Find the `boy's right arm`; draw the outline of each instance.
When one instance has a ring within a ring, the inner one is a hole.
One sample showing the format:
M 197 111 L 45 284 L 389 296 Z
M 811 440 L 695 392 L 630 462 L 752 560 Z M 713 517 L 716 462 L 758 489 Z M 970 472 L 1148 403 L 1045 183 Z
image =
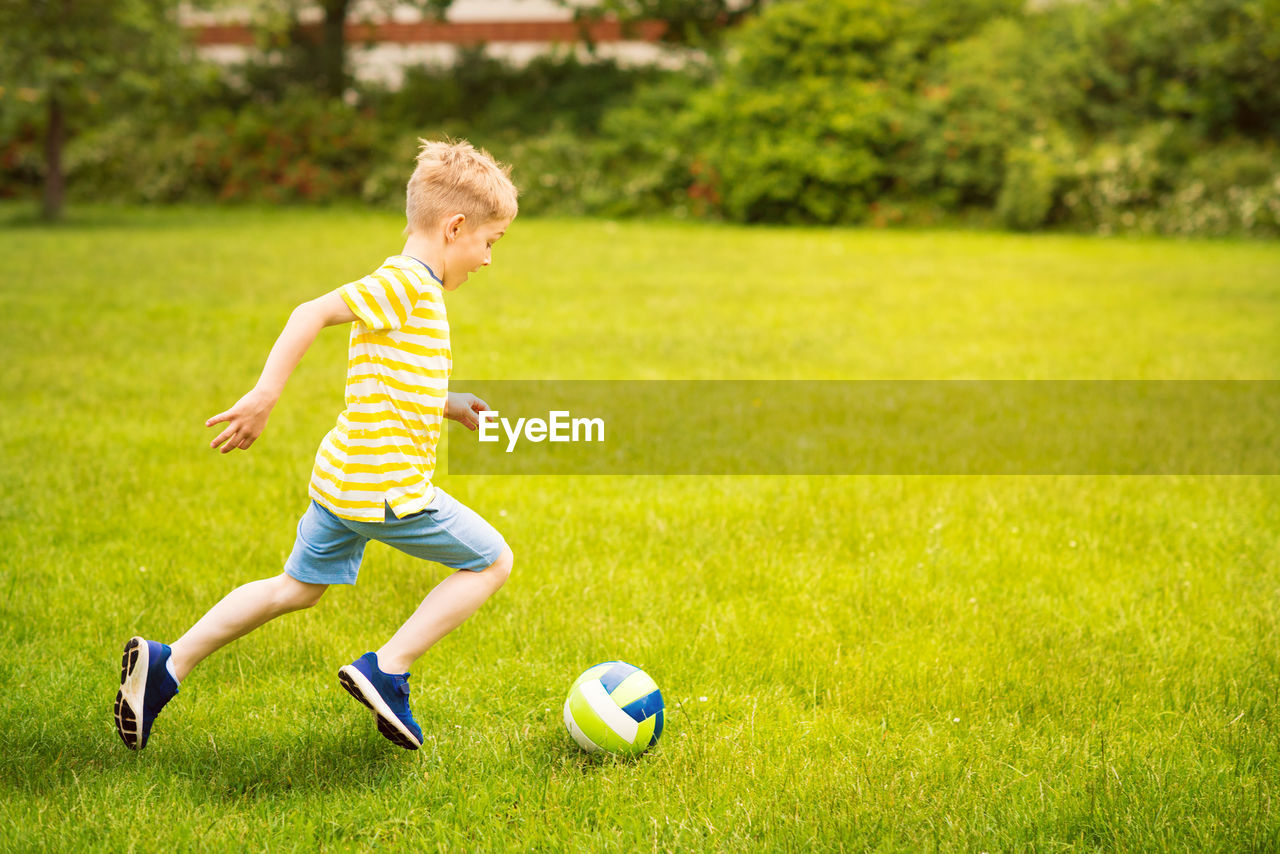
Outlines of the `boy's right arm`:
M 358 319 L 336 290 L 321 297 L 297 306 L 292 313 L 283 331 L 273 346 L 260 377 L 254 388 L 229 409 L 207 420 L 206 426 L 227 422 L 227 427 L 211 442 L 211 448 L 220 448 L 224 454 L 238 448 L 247 450 L 263 431 L 270 413 L 281 394 L 288 379 L 322 328 L 352 322 Z

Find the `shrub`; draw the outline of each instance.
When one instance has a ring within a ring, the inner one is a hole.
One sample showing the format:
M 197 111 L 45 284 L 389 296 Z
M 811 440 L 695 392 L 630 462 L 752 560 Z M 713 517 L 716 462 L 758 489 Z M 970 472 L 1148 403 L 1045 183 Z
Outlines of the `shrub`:
M 692 124 L 704 130 L 698 161 L 713 179 L 721 212 L 732 220 L 843 223 L 863 221 L 875 202 L 911 185 L 911 140 L 927 138 L 915 90 L 933 54 L 954 34 L 966 35 L 997 11 L 1016 7 L 1016 3 L 978 0 L 959 2 L 864 0 L 801 0 L 772 7 L 729 42 L 729 54 L 718 83 L 691 101 Z
M 1274 0 L 1130 0 L 1083 7 L 1065 14 L 1088 16 L 1083 30 L 1091 61 L 1080 70 L 1088 97 L 1080 107 L 1091 128 L 1102 131 L 1130 128 L 1155 120 L 1175 120 L 1196 135 L 1218 140 L 1237 134 L 1258 139 L 1280 135 L 1280 4 Z
M 888 174 L 884 158 L 893 145 L 892 119 L 901 106 L 897 94 L 874 82 L 845 82 L 839 86 L 824 78 L 808 77 L 789 84 L 741 92 L 719 87 L 701 98 L 696 109 L 709 130 L 703 149 L 706 169 L 714 171 L 721 209 L 727 217 L 740 221 L 846 223 L 864 220 L 870 204 L 886 191 Z
M 1064 192 L 1064 202 L 1073 224 L 1103 234 L 1128 229 L 1152 230 L 1154 226 L 1153 212 L 1160 198 L 1172 189 L 1172 177 L 1158 154 L 1164 136 L 1175 131 L 1167 125 L 1150 129 L 1131 139 L 1109 139 L 1099 142 L 1076 163 Z
M 1054 194 L 1057 172 L 1054 162 L 1042 148 L 1033 146 L 1009 149 L 1004 181 L 997 203 L 997 214 L 1001 222 L 1011 229 L 1027 231 L 1037 229 L 1045 224 L 1054 202 Z
M 1156 225 L 1160 233 L 1184 235 L 1213 235 L 1246 234 L 1258 236 L 1280 236 L 1280 153 L 1274 144 L 1260 144 L 1238 139 L 1214 147 L 1193 158 L 1181 173 L 1176 187 L 1162 199 Z
M 213 199 L 225 201 L 330 201 L 357 196 L 378 148 L 379 137 L 370 115 L 340 103 L 301 96 L 276 104 L 255 104 L 238 111 L 219 109 L 200 114 L 194 125 L 166 124 L 151 126 L 128 114 L 73 141 L 68 148 L 68 174 L 77 197 L 109 197 L 140 201 L 167 201 Z
M 712 71 L 707 65 L 693 64 L 638 88 L 629 102 L 606 113 L 602 120 L 599 140 L 591 147 L 599 153 L 603 191 L 611 194 L 590 210 L 610 216 L 661 213 L 665 212 L 680 216 L 717 216 L 720 202 L 718 179 L 699 150 L 710 131 L 701 117 L 690 105 L 710 83 Z
M 846 80 L 883 80 L 890 86 L 910 88 L 918 82 L 932 53 L 944 44 L 967 37 L 989 19 L 1004 14 L 1017 14 L 1023 5 L 1021 0 L 797 0 L 770 6 L 759 18 L 746 24 L 729 42 L 731 60 L 729 74 L 739 86 L 752 87 L 765 86 L 810 77 Z
M 630 98 L 604 114 L 596 134 L 559 121 L 542 133 L 516 137 L 503 144 L 505 155 L 514 166 L 513 175 L 521 191 L 521 210 L 529 213 L 576 214 L 619 216 L 647 214 L 712 215 L 717 201 L 713 178 L 700 170 L 697 149 L 703 131 L 688 106 L 706 79 L 706 67 L 692 64 L 679 73 L 665 72 L 638 86 Z
M 1280 159 L 1275 144 L 1238 139 L 1217 145 L 1202 144 L 1198 152 L 1182 163 L 1168 155 L 1168 139 L 1188 136 L 1189 132 L 1178 124 L 1166 123 L 1148 128 L 1130 139 L 1112 138 L 1100 141 L 1067 172 L 1060 188 L 1060 202 L 1070 225 L 1103 234 L 1130 231 L 1155 234 L 1220 236 L 1231 234 L 1266 236 L 1280 234 Z
M 895 182 L 911 196 L 927 195 L 951 209 L 992 206 L 1002 185 L 1009 152 L 1044 126 L 1033 86 L 1035 59 L 1029 54 L 1027 26 L 1020 20 L 1002 18 L 990 22 L 973 36 L 940 50 L 915 99 L 904 130 L 905 142 L 895 159 Z
M 552 53 L 535 58 L 521 67 L 490 55 L 483 45 L 464 50 L 451 65 L 423 65 L 406 70 L 402 84 L 395 90 L 366 85 L 363 102 L 377 113 L 380 122 L 403 129 L 453 122 L 468 128 L 470 134 L 504 135 L 512 139 L 541 133 L 558 126 L 589 134 L 597 129 L 607 108 L 625 100 L 636 87 L 657 78 L 659 72 L 647 67 L 627 68 L 610 59 L 581 60 L 573 51 Z

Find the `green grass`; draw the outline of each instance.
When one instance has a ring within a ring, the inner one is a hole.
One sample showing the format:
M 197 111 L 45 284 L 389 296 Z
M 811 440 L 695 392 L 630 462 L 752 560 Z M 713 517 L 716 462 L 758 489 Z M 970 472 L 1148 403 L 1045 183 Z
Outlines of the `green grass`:
M 513 579 L 480 613 L 418 662 L 412 685 L 427 745 L 415 755 L 391 747 L 336 684 L 336 667 L 383 641 L 444 571 L 372 545 L 356 588 L 332 589 L 315 609 L 283 617 L 211 658 L 191 676 L 139 755 L 120 745 L 110 719 L 122 642 L 135 632 L 171 640 L 234 585 L 278 572 L 303 509 L 312 453 L 341 406 L 345 334 L 331 329 L 312 348 L 254 451 L 227 458 L 209 452 L 204 420 L 246 391 L 293 305 L 362 274 L 401 246 L 395 218 L 346 210 L 98 210 L 55 230 L 13 222 L 0 232 L 0 388 L 0 625 L 0 848 L 60 850 L 308 849 L 733 850 L 1276 850 L 1280 842 L 1280 483 L 1268 477 L 444 477 L 441 485 L 499 525 L 518 555 Z M 1280 246 L 942 232 L 878 232 L 521 220 L 496 248 L 496 264 L 450 298 L 456 378 L 1277 378 L 1280 374 Z M 643 665 L 660 683 L 669 707 L 664 741 L 638 762 L 586 757 L 563 732 L 559 706 L 578 671 L 611 657 Z M 788 430 L 783 406 L 760 429 Z

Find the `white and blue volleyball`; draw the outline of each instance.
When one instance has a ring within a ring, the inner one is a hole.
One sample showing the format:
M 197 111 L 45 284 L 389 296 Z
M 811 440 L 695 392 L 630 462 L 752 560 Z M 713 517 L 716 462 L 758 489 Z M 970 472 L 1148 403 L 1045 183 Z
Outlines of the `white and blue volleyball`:
M 642 753 L 657 742 L 662 732 L 664 704 L 660 691 L 652 678 L 635 666 L 620 661 L 610 661 L 590 667 L 574 681 L 564 706 L 564 722 L 573 739 L 587 752 L 606 751 L 634 756 Z

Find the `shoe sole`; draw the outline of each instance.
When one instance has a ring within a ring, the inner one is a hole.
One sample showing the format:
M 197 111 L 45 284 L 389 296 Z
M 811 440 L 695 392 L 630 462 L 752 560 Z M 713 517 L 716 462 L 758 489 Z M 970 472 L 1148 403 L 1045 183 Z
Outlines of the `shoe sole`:
M 375 688 L 363 674 L 353 666 L 347 665 L 340 669 L 338 676 L 341 686 L 356 699 L 374 713 L 379 733 L 395 744 L 405 749 L 418 750 L 422 744 L 404 726 L 390 709 Z
M 125 644 L 122 659 L 121 686 L 115 699 L 114 710 L 116 729 L 123 742 L 129 749 L 139 750 L 146 745 L 141 736 L 146 682 L 149 665 L 149 646 L 143 637 L 134 637 Z

